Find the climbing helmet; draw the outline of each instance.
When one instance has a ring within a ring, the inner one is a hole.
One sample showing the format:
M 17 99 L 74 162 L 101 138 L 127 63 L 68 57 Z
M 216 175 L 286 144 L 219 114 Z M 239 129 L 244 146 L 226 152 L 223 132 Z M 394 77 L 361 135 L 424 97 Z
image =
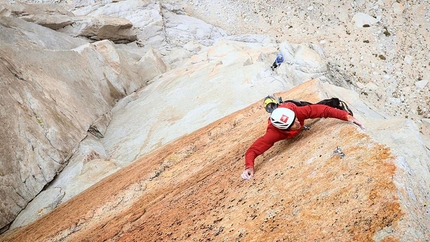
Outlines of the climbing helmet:
M 281 107 L 280 108 L 276 108 L 271 114 L 270 119 L 271 122 L 276 128 L 284 130 L 288 129 L 294 123 L 296 116 L 294 112 L 290 109 Z
M 284 62 L 284 58 L 282 54 L 283 53 L 279 53 L 276 58 L 276 63 L 279 64 L 283 63 Z
M 265 109 L 268 113 L 272 113 L 274 109 L 275 110 L 278 106 L 279 104 L 278 102 L 274 96 L 268 95 L 264 100 L 263 105 Z

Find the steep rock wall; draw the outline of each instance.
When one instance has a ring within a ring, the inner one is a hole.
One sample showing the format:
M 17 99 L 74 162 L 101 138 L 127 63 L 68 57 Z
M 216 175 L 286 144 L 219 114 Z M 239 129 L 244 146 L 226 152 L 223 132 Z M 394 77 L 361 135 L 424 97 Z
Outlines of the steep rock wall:
M 420 221 L 406 209 L 406 204 L 402 204 L 394 178 L 397 172 L 395 158 L 389 148 L 381 144 L 352 124 L 335 119 L 316 119 L 306 123 L 312 127 L 292 140 L 279 142 L 262 156 L 257 159 L 256 176 L 250 181 L 243 181 L 240 176 L 244 166 L 244 152 L 254 140 L 264 133 L 267 122 L 267 114 L 258 102 L 150 153 L 65 203 L 48 215 L 28 226 L 9 231 L 0 238 L 6 241 L 38 241 L 53 240 L 80 241 L 84 240 L 95 241 L 111 240 L 120 241 L 201 240 L 205 239 L 245 241 L 256 240 L 318 240 L 349 241 L 353 240 L 364 241 L 412 241 L 428 239 L 428 221 Z M 320 92 L 322 86 L 315 81 L 306 83 L 280 95 L 315 102 L 324 97 L 326 93 Z M 423 227 L 412 227 L 403 222 L 408 218 L 427 225 Z M 344 159 L 333 152 L 339 146 L 345 154 Z
M 145 85 L 144 78 L 139 76 L 139 66 L 145 63 L 136 61 L 126 64 L 128 57 L 124 58 L 124 50 L 117 51 L 112 42 L 106 40 L 92 44 L 16 18 L 1 15 L 0 42 L 1 98 L 0 96 L 2 126 L 0 126 L 2 143 L 0 154 L 1 159 L 0 194 L 0 228 L 11 222 L 18 213 L 31 200 L 62 170 L 82 139 L 87 136 L 87 131 L 94 122 L 109 113 L 116 101 Z
M 169 61 L 172 67 L 180 65 L 183 59 L 195 53 L 201 49 L 200 43 L 209 47 L 213 42 L 212 38 L 220 37 L 224 35 L 223 31 L 199 20 L 193 19 L 187 16 L 184 10 L 172 5 L 161 4 L 153 1 L 120 1 L 122 2 L 102 3 L 80 9 L 93 16 L 71 17 L 70 13 L 62 13 L 61 17 L 55 16 L 48 14 L 39 14 L 35 4 L 29 8 L 19 8 L 14 14 L 22 14 L 21 18 L 31 22 L 35 22 L 53 29 L 60 28 L 65 25 L 69 25 L 71 21 L 84 21 L 89 19 L 94 20 L 96 24 L 92 27 L 100 23 L 93 18 L 97 18 L 104 14 L 109 15 L 113 18 L 118 17 L 128 18 L 135 26 L 139 25 L 137 30 L 139 41 L 128 46 L 121 45 L 120 49 L 108 42 L 104 41 L 85 46 L 86 41 L 71 39 L 65 35 L 59 35 L 41 28 L 36 25 L 21 26 L 26 24 L 7 18 L 1 19 L 2 27 L 19 30 L 25 34 L 25 38 L 30 38 L 30 44 L 25 41 L 18 35 L 14 36 L 10 35 L 11 31 L 0 31 L 4 34 L 2 44 L 7 43 L 5 50 L 12 48 L 19 49 L 6 54 L 5 57 L 13 56 L 17 63 L 11 61 L 11 59 L 4 59 L 2 68 L 5 70 L 4 79 L 10 79 L 9 72 L 16 77 L 28 80 L 30 75 L 38 74 L 37 71 L 31 70 L 27 73 L 27 67 L 34 65 L 38 67 L 42 72 L 46 73 L 50 72 L 53 68 L 41 67 L 37 61 L 42 61 L 51 67 L 59 63 L 68 63 L 59 57 L 53 58 L 55 62 L 50 62 L 51 55 L 54 56 L 59 53 L 40 54 L 40 60 L 33 60 L 32 58 L 38 58 L 39 50 L 34 50 L 34 46 L 28 47 L 32 44 L 58 52 L 64 53 L 72 49 L 81 55 L 87 55 L 87 63 L 91 62 L 91 64 L 82 68 L 88 70 L 97 72 L 93 74 L 76 74 L 80 77 L 89 78 L 96 78 L 96 80 L 103 80 L 101 84 L 97 81 L 93 81 L 90 89 L 102 92 L 102 98 L 88 98 L 89 102 L 94 101 L 102 103 L 104 111 L 108 109 L 110 104 L 123 95 L 131 92 L 124 91 L 124 87 L 128 90 L 134 90 L 139 87 L 142 83 L 152 80 L 152 78 L 164 72 L 170 66 L 164 64 L 159 57 L 158 50 L 163 54 L 162 58 Z M 18 183 L 25 183 L 26 188 L 15 193 L 15 191 L 10 191 L 9 183 L 4 183 L 8 188 L 7 192 L 2 192 L 2 201 L 6 201 L 5 208 L 15 214 L 25 206 L 27 200 L 33 196 L 35 191 L 39 190 L 44 182 L 35 184 L 33 180 L 48 180 L 53 176 L 52 165 L 61 169 L 67 163 L 62 161 L 60 165 L 55 163 L 65 157 L 69 157 L 72 152 L 78 153 L 74 158 L 78 164 L 86 164 L 82 171 L 82 174 L 74 180 L 62 181 L 63 182 L 70 182 L 74 186 L 79 186 L 79 189 L 72 188 L 67 190 L 67 197 L 62 189 L 54 188 L 53 196 L 55 201 L 46 201 L 50 205 L 42 209 L 49 211 L 57 206 L 65 197 L 70 198 L 73 194 L 90 185 L 96 180 L 95 177 L 104 177 L 99 175 L 107 170 L 103 175 L 109 174 L 118 168 L 117 161 L 112 161 L 105 159 L 108 155 L 97 141 L 91 136 L 77 148 L 69 143 L 76 144 L 74 140 L 79 140 L 83 135 L 87 136 L 86 130 L 97 135 L 102 135 L 111 117 L 110 112 L 104 113 L 97 109 L 94 113 L 84 117 L 84 121 L 77 121 L 79 127 L 84 129 L 73 132 L 68 136 L 78 136 L 65 141 L 61 135 L 66 132 L 59 132 L 58 129 L 63 131 L 68 129 L 68 121 L 63 124 L 56 124 L 57 119 L 50 116 L 59 116 L 62 120 L 64 112 L 63 108 L 67 102 L 80 110 L 80 105 L 86 102 L 87 97 L 82 98 L 85 100 L 72 100 L 68 95 L 79 96 L 74 91 L 79 90 L 83 86 L 67 85 L 60 87 L 55 85 L 51 86 L 54 82 L 52 80 L 58 78 L 62 79 L 65 74 L 61 74 L 66 67 L 62 66 L 59 71 L 53 71 L 52 76 L 44 74 L 43 79 L 48 79 L 42 83 L 37 79 L 35 87 L 30 85 L 30 90 L 36 88 L 40 93 L 33 91 L 28 92 L 20 90 L 14 90 L 10 89 L 9 92 L 13 97 L 2 103 L 3 112 L 2 117 L 12 118 L 19 121 L 14 124 L 6 123 L 1 133 L 4 138 L 9 141 L 11 146 L 8 144 L 2 147 L 8 155 L 12 154 L 16 149 L 8 149 L 15 147 L 23 147 L 26 145 L 20 140 L 23 136 L 29 142 L 32 149 L 36 148 L 36 153 L 42 154 L 42 156 L 55 156 L 48 158 L 55 161 L 47 164 L 41 163 L 36 164 L 40 167 L 23 165 L 20 169 L 10 168 L 14 166 L 14 162 L 9 163 L 10 159 L 5 159 L 1 161 L 2 168 L 5 167 L 3 176 L 10 179 L 6 175 L 10 169 L 15 173 L 22 173 L 24 180 L 14 179 Z M 373 137 L 381 139 L 390 146 L 397 157 L 395 160 L 398 166 L 404 174 L 396 182 L 401 188 L 400 199 L 410 205 L 406 206 L 413 215 L 410 220 L 402 219 L 402 221 L 408 221 L 413 228 L 422 226 L 417 231 L 424 231 L 425 224 L 420 221 L 426 219 L 426 207 L 428 196 L 428 181 L 427 177 L 429 168 L 428 163 L 428 151 L 423 145 L 417 134 L 418 130 L 414 122 L 401 119 L 397 119 L 393 121 L 390 117 L 374 112 L 371 116 L 378 119 L 370 119 L 367 112 L 365 116 L 367 122 L 378 128 L 381 132 Z M 372 95 L 380 96 L 383 90 L 378 87 L 379 83 L 367 83 L 364 87 L 362 81 L 366 82 L 368 77 L 362 75 L 375 69 L 379 65 L 386 62 L 382 61 L 381 56 L 386 57 L 382 54 L 376 55 L 366 49 L 366 45 L 370 43 L 371 46 L 380 43 L 389 43 L 387 46 L 391 46 L 390 43 L 401 45 L 402 42 L 396 42 L 394 37 L 388 38 L 388 42 L 381 40 L 381 31 L 383 23 L 388 23 L 384 20 L 379 22 L 369 15 L 363 14 L 352 15 L 352 11 L 345 15 L 344 12 L 341 20 L 346 23 L 347 29 L 354 31 L 352 36 L 359 38 L 361 34 L 371 32 L 379 36 L 374 41 L 366 39 L 358 49 L 364 50 L 360 60 L 361 64 L 354 67 L 354 71 L 361 68 L 364 70 L 357 75 L 361 80 L 356 83 L 362 95 L 369 93 Z M 418 76 L 419 80 L 415 83 L 416 89 L 413 89 L 412 94 L 422 98 L 416 103 L 426 103 L 426 86 L 428 82 L 426 79 L 426 69 L 422 70 L 418 69 L 407 69 L 411 66 L 420 66 L 411 64 L 420 60 L 421 54 L 415 54 L 412 56 L 407 54 L 404 58 L 406 65 L 397 65 L 406 70 L 408 83 L 410 82 L 410 77 Z M 277 71 L 281 80 L 292 77 L 294 84 L 298 84 L 315 73 L 306 73 L 306 69 L 300 68 L 294 60 L 284 65 Z M 344 58 L 348 59 L 348 55 L 338 54 L 344 51 L 332 37 L 319 41 L 325 48 L 328 58 L 332 61 Z M 27 127 L 28 120 L 21 120 L 28 116 L 41 126 L 49 127 L 46 131 L 36 125 L 37 129 L 32 131 L 30 136 L 21 132 L 17 135 L 12 130 Z M 309 32 L 317 39 L 323 37 L 307 26 L 304 28 L 293 28 L 295 38 L 300 39 Z M 410 14 L 412 9 L 410 5 L 403 6 L 401 3 L 393 3 L 393 11 L 400 17 Z M 18 104 L 25 107 L 22 103 L 28 102 L 31 109 L 36 107 L 36 111 L 24 112 L 18 112 L 20 118 L 16 119 L 16 115 L 13 112 L 20 109 L 14 104 L 19 98 Z M 394 92 L 394 98 L 390 98 L 390 103 L 386 102 L 386 106 L 391 107 L 392 103 L 403 101 L 405 97 L 405 93 Z M 325 73 L 319 73 L 318 76 L 327 81 L 338 83 L 345 86 L 345 78 L 351 78 L 346 76 L 339 78 L 324 78 Z M 124 85 L 115 82 L 118 78 L 123 80 L 134 80 L 137 74 L 141 78 L 138 83 L 131 83 Z M 78 64 L 73 64 L 71 70 L 74 72 L 75 67 L 80 65 L 81 62 L 75 53 L 69 54 L 67 59 L 70 63 L 70 59 L 77 60 Z M 258 37 L 250 36 L 245 37 L 226 37 L 231 39 L 235 39 L 247 42 L 253 42 Z M 69 89 L 74 89 L 71 94 L 69 93 L 60 99 L 50 92 L 55 89 L 64 94 Z M 348 42 L 348 48 L 351 49 L 355 46 L 348 37 L 343 34 L 342 41 L 336 37 L 334 38 L 342 43 Z M 370 20 L 371 28 L 367 29 L 357 25 L 361 21 Z M 413 49 L 425 47 L 425 42 L 421 44 L 422 38 L 422 34 L 416 39 L 421 45 L 414 45 Z M 50 144 L 60 145 L 63 149 L 58 153 L 57 147 L 51 152 Z M 349 98 L 351 93 L 347 94 L 347 90 L 343 90 L 337 96 Z M 267 65 L 270 64 L 266 56 L 261 56 L 258 60 Z M 369 8 L 370 5 L 360 6 L 363 3 L 355 3 L 359 5 L 353 6 L 355 12 L 358 8 Z M 228 62 L 234 62 L 234 56 L 230 56 L 229 60 L 220 62 L 220 65 L 230 64 Z M 416 10 L 418 16 L 425 12 L 426 5 Z M 388 65 L 399 58 L 393 58 L 391 51 L 387 66 Z M 34 144 L 38 142 L 42 140 L 42 146 L 47 145 L 48 147 L 37 148 Z M 242 66 L 248 66 L 252 64 L 254 60 L 246 60 Z M 28 62 L 24 51 L 19 51 L 31 49 Z M 107 83 L 109 87 L 109 91 L 104 87 L 93 88 L 93 85 L 99 85 L 103 86 Z M 410 87 L 402 88 L 400 92 L 411 93 Z M 44 200 L 51 191 L 45 191 L 40 197 Z M 159 49 L 154 49 L 148 48 L 148 43 L 156 45 Z M 294 18 L 298 10 L 301 12 L 302 4 L 298 8 L 293 10 Z M 356 25 L 355 27 L 349 25 L 348 18 L 351 18 Z M 387 91 L 394 90 L 392 83 L 388 83 Z M 169 42 L 176 47 L 180 46 L 182 49 L 175 49 L 165 43 Z M 0 13 L 6 16 L 5 12 L 3 6 L 0 6 Z M 392 29 L 386 28 L 384 33 L 393 33 Z M 75 167 L 72 167 L 64 176 L 71 174 Z M 39 112 L 49 112 L 46 116 L 41 117 Z M 56 102 L 60 102 L 59 108 L 52 108 Z M 89 121 L 97 117 L 99 117 L 91 126 Z M 200 7 L 206 4 L 203 0 L 199 4 L 194 5 Z M 378 11 L 385 9 L 378 6 L 372 8 Z M 10 221 L 13 217 L 8 212 L 6 218 Z M 307 11 L 316 12 L 313 7 L 311 5 Z M 411 40 L 407 34 L 404 35 L 412 44 L 415 40 Z M 19 96 L 31 96 L 29 101 Z M 319 70 L 326 71 L 324 62 L 322 66 Z M 128 21 L 118 21 L 124 22 L 124 26 L 130 26 Z M 266 40 L 265 44 L 271 46 L 276 46 Z M 397 130 L 394 134 L 387 130 L 387 126 L 391 130 Z M 338 49 L 328 48 L 332 46 L 334 42 Z M 375 55 L 376 59 L 380 59 L 375 62 L 370 55 Z M 338 63 L 328 63 L 331 68 Z M 320 8 L 322 12 L 326 5 L 322 4 Z M 230 26 L 241 28 L 243 24 Z M 16 82 L 4 82 L 11 86 Z M 378 118 L 383 117 L 389 120 L 382 121 Z M 83 108 L 98 108 L 96 104 L 90 107 Z M 19 204 L 10 207 L 10 202 Z M 426 109 L 420 109 L 422 112 L 425 116 Z M 141 21 L 143 15 L 148 21 Z M 148 147 L 142 146 L 142 150 L 146 151 Z M 10 193 L 12 201 L 6 198 Z M 390 5 L 387 1 L 380 5 Z M 94 152 L 98 152 L 99 157 L 95 157 Z M 129 32 L 131 39 L 134 39 L 133 34 Z M 16 155 L 23 158 L 22 152 Z M 68 33 L 67 28 L 60 31 Z M 45 95 L 42 102 L 38 99 Z M 84 186 L 76 185 L 81 181 Z M 33 216 L 30 221 L 34 220 L 38 216 Z M 213 13 L 220 15 L 217 11 L 210 11 Z M 218 18 L 219 19 L 225 19 L 227 24 L 230 19 Z M 332 31 L 323 31 L 330 35 Z M 405 107 L 401 107 L 401 111 L 405 112 Z M 55 144 L 56 138 L 61 144 Z M 398 87 L 405 87 L 404 82 Z M 28 189 L 28 186 L 35 186 L 35 188 Z M 178 16 L 172 13 L 178 13 L 183 16 Z M 45 101 L 52 97 L 53 101 Z M 39 139 L 43 134 L 47 137 Z M 162 146 L 162 142 L 154 144 Z M 219 2 L 211 1 L 211 3 L 218 4 Z M 415 111 L 415 105 L 412 109 L 413 114 Z M 302 29 L 304 34 L 298 34 Z M 357 107 L 363 107 L 361 102 Z M 35 211 L 40 212 L 41 211 L 38 207 Z M 295 70 L 302 71 L 302 73 L 295 72 Z M 371 73 L 378 76 L 378 72 Z M 310 47 L 317 46 L 311 43 Z M 23 116 L 22 113 L 27 113 L 27 116 Z M 98 170 L 102 165 L 105 168 Z M 44 172 L 40 172 L 46 168 L 48 169 Z M 348 54 L 355 55 L 352 51 Z M 224 15 L 230 11 L 224 11 Z M 247 27 L 253 27 L 251 23 Z M 341 65 L 349 65 L 342 62 Z M 368 62 L 370 66 L 363 64 Z M 328 74 L 340 74 L 332 72 Z M 396 77 L 401 75 L 394 73 Z M 390 75 L 384 75 L 385 79 Z M 421 132 L 425 131 L 421 126 Z M 37 155 L 33 155 L 38 161 Z M 91 159 L 95 162 L 87 162 Z M 117 10 L 119 9 L 124 10 L 123 12 Z M 216 68 L 213 70 L 222 71 Z M 136 96 L 127 98 L 133 99 Z M 377 102 L 378 105 L 384 102 Z M 426 28 L 418 27 L 422 30 Z M 292 32 L 287 32 L 291 36 Z M 138 46 L 145 48 L 135 48 Z M 99 116 L 99 112 L 104 114 Z M 378 125 L 373 125 L 376 121 Z M 420 220 L 415 218 L 420 216 Z M 400 35 L 396 34 L 397 39 Z M 136 70 L 135 65 L 139 66 Z M 423 236 L 419 233 L 418 237 Z M 32 38 L 36 36 L 40 36 L 37 38 Z M 307 37 L 303 39 L 310 40 Z M 417 51 L 417 53 L 426 53 Z M 41 153 L 40 150 L 46 150 Z M 7 41 L 14 42 L 11 44 Z M 275 54 L 274 50 L 271 55 Z M 94 59 L 98 60 L 93 63 Z M 34 117 L 30 114 L 33 112 Z M 51 37 L 55 34 L 55 38 Z M 140 59 L 144 54 L 144 58 Z M 108 80 L 105 84 L 104 80 Z M 389 96 L 391 92 L 387 92 Z M 79 105 L 75 105 L 76 101 Z M 397 109 L 389 109 L 392 111 Z M 68 148 L 72 148 L 71 152 Z M 74 12 L 79 13 L 79 10 Z M 150 60 L 149 63 L 145 60 Z M 65 115 L 68 115 L 67 110 Z M 193 118 L 192 115 L 188 118 Z M 300 45 L 297 47 L 304 47 Z M 141 62 L 136 64 L 137 61 Z M 103 73 L 104 77 L 100 74 Z

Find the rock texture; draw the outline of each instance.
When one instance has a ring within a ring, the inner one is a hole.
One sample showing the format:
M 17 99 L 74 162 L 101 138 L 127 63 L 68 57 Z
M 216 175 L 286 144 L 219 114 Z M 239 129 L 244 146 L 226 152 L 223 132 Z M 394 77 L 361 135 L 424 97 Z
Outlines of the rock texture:
M 84 164 L 96 158 L 101 158 L 94 175 L 92 182 L 85 178 L 83 184 L 69 183 L 70 179 L 56 181 L 57 185 L 66 183 L 75 189 L 69 190 L 61 187 L 45 194 L 52 194 L 51 201 L 38 206 L 31 205 L 36 216 L 23 216 L 17 220 L 30 222 L 46 213 L 46 208 L 52 208 L 51 204 L 58 204 L 58 198 L 67 199 L 119 168 L 111 160 L 103 160 L 103 149 L 95 147 L 87 148 L 79 143 L 90 134 L 99 138 L 103 136 L 111 116 L 110 111 L 117 101 L 146 85 L 155 77 L 163 73 L 182 60 L 202 48 L 198 41 L 208 45 L 214 43 L 212 39 L 223 35 L 218 29 L 193 18 L 168 13 L 176 9 L 171 7 L 162 9 L 159 3 L 149 5 L 149 9 L 137 9 L 138 14 L 147 11 L 153 14 L 143 23 L 136 20 L 143 32 L 156 25 L 165 13 L 168 25 L 160 21 L 160 29 L 165 36 L 172 35 L 168 44 L 164 37 L 153 46 L 139 47 L 138 43 L 127 45 L 115 45 L 124 41 L 119 36 L 134 36 L 123 31 L 131 28 L 131 21 L 115 16 L 84 16 L 76 15 L 61 6 L 1 2 L 1 59 L 3 94 L 1 100 L 3 126 L 1 136 L 6 141 L 2 146 L 2 159 L 0 163 L 2 170 L 1 182 L 0 227 L 5 229 L 36 195 L 45 187 L 69 164 L 66 174 L 78 174 L 82 171 L 86 171 Z M 131 1 L 127 3 L 124 8 L 133 9 L 133 3 L 146 7 L 148 3 Z M 194 24 L 194 29 L 183 32 L 178 37 L 179 29 Z M 171 53 L 163 60 L 158 49 L 173 47 L 161 53 Z M 179 40 L 190 40 L 184 51 L 182 42 L 175 42 L 175 38 Z M 94 24 L 82 26 L 81 22 L 87 20 Z M 145 35 L 145 45 L 152 41 Z M 48 201 L 45 197 L 34 201 Z M 15 152 L 16 147 L 21 147 L 20 152 Z M 132 42 L 134 37 L 127 39 Z M 79 36 L 88 38 L 75 38 Z
M 142 157 L 129 166 L 119 171 L 62 205 L 54 211 L 31 225 L 14 230 L 2 236 L 3 241 L 154 241 L 167 240 L 274 241 L 279 240 L 298 241 L 309 240 L 342 241 L 411 241 L 428 240 L 428 221 L 414 216 L 408 209 L 409 204 L 402 203 L 395 182 L 398 171 L 394 157 L 389 148 L 379 143 L 353 125 L 342 121 L 330 119 L 313 120 L 307 124 L 312 127 L 292 140 L 279 142 L 261 157 L 257 159 L 256 176 L 250 181 L 244 181 L 238 178 L 243 167 L 243 154 L 247 147 L 265 131 L 267 115 L 259 102 L 232 114 Z M 316 102 L 324 95 L 322 86 L 318 82 L 312 81 L 279 95 Z M 404 222 L 411 219 L 421 223 L 422 227 L 411 227 Z M 333 152 L 339 146 L 346 155 L 342 158 Z
M 291 50 L 292 56 L 291 61 L 297 61 L 296 67 L 284 73 L 285 79 L 273 74 L 264 67 L 269 60 L 267 56 L 276 53 L 276 48 L 257 42 L 252 43 L 227 40 L 221 40 L 189 60 L 183 62 L 182 66 L 168 71 L 155 81 L 140 91 L 121 100 L 112 111 L 114 115 L 107 130 L 99 141 L 91 139 L 89 143 L 82 141 L 79 149 L 70 160 L 69 164 L 59 176 L 45 189 L 66 193 L 61 202 L 66 201 L 102 178 L 101 174 L 109 174 L 114 171 L 129 164 L 139 157 L 176 139 L 246 106 L 265 95 L 284 89 L 289 89 L 302 80 L 324 74 L 319 69 L 315 73 L 308 65 L 313 62 L 324 64 L 320 55 L 306 45 L 299 45 L 293 44 L 295 50 Z M 42 203 L 38 206 L 33 203 L 39 203 L 39 198 L 31 202 L 31 207 L 20 214 L 11 227 L 13 228 L 27 224 L 30 218 L 34 219 L 42 216 L 41 210 L 48 212 L 47 204 Z M 98 162 L 100 176 L 88 172 L 85 167 L 89 166 L 93 159 L 105 159 L 105 166 Z M 160 98 L 166 98 L 165 104 L 160 105 Z M 90 175 L 92 179 L 80 179 Z M 56 201 L 54 196 L 52 200 Z
M 2 140 L 0 171 L 1 194 L 0 211 L 0 227 L 9 224 L 21 210 L 62 170 L 83 139 L 87 136 L 87 131 L 93 123 L 110 112 L 117 100 L 146 85 L 144 78 L 139 76 L 139 67 L 151 61 L 137 61 L 124 63 L 131 55 L 122 50 L 117 50 L 111 41 L 106 40 L 91 44 L 26 21 L 10 16 L 10 12 L 5 11 L 1 17 L 0 32 L 0 43 L 1 95 L 0 99 L 2 124 L 0 133 Z
M 366 3 L 362 1 L 333 1 L 327 3 L 236 1 L 176 1 L 127 0 L 123 1 L 70 1 L 59 4 L 29 4 L 0 1 L 0 54 L 1 82 L 0 115 L 4 124 L 0 129 L 0 135 L 5 141 L 0 148 L 0 231 L 23 226 L 36 221 L 33 225 L 12 231 L 0 239 L 32 241 L 59 240 L 125 240 L 178 239 L 203 239 L 248 240 L 252 237 L 294 240 L 315 234 L 315 239 L 342 238 L 349 240 L 377 240 L 424 241 L 429 239 L 429 217 L 428 203 L 430 182 L 428 57 L 428 3 L 419 1 L 415 4 L 384 1 Z M 246 147 L 263 129 L 265 116 L 258 105 L 264 95 L 280 92 L 287 97 L 313 101 L 334 95 L 346 101 L 368 128 L 365 133 L 345 124 L 328 120 L 312 123 L 316 128 L 291 141 L 282 142 L 261 159 L 261 175 L 251 185 L 240 181 L 241 164 Z M 338 142 L 347 156 L 334 166 L 336 157 L 326 141 Z M 269 67 L 278 52 L 283 52 L 287 60 L 273 73 Z M 314 78 L 318 79 L 289 92 L 283 92 Z M 236 198 L 237 189 L 245 187 L 251 190 Z M 233 204 L 246 212 L 237 218 Z M 41 224 L 60 224 L 59 228 L 42 228 Z M 215 200 L 204 200 L 205 192 L 212 194 Z M 248 118 L 256 118 L 245 126 L 239 123 Z M 272 165 L 272 156 L 284 162 Z M 233 137 L 235 133 L 246 132 L 246 137 Z M 290 189 L 295 193 L 281 199 Z M 73 198 L 88 188 L 81 198 Z M 42 232 L 28 235 L 29 230 Z M 142 229 L 153 232 L 139 234 Z M 95 183 L 108 176 L 102 184 Z
M 357 91 L 362 99 L 374 104 L 379 109 L 390 115 L 404 117 L 416 120 L 421 126 L 421 133 L 426 131 L 421 125 L 421 118 L 429 118 L 430 112 L 430 65 L 429 61 L 430 39 L 430 4 L 426 1 L 407 1 L 383 0 L 370 2 L 358 0 L 315 1 L 311 2 L 305 1 L 272 0 L 266 1 L 234 1 L 190 0 L 186 1 L 168 0 L 170 2 L 182 5 L 187 13 L 223 29 L 230 35 L 255 33 L 275 37 L 278 42 L 305 43 L 320 44 L 324 50 L 329 67 L 341 74 L 343 80 L 338 80 L 337 84 Z

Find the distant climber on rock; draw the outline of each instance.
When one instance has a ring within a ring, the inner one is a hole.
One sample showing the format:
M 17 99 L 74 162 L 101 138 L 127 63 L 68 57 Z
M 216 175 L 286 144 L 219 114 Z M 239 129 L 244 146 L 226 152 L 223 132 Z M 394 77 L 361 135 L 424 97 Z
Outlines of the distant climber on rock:
M 274 62 L 271 67 L 272 71 L 273 71 L 278 67 L 284 62 L 284 58 L 282 53 L 279 53 L 276 58 Z
M 271 114 L 268 120 L 268 125 L 265 134 L 254 142 L 248 149 L 245 154 L 245 169 L 241 176 L 242 178 L 247 180 L 253 177 L 254 173 L 254 161 L 256 157 L 262 154 L 274 145 L 274 143 L 281 140 L 293 138 L 297 135 L 305 128 L 304 123 L 304 119 L 327 118 L 335 118 L 353 123 L 364 129 L 364 127 L 361 122 L 354 118 L 352 112 L 345 103 L 337 98 L 326 99 L 314 104 L 308 102 L 293 100 L 283 101 L 279 98 L 279 102 L 274 96 L 267 96 L 264 100 L 263 105 L 267 112 Z

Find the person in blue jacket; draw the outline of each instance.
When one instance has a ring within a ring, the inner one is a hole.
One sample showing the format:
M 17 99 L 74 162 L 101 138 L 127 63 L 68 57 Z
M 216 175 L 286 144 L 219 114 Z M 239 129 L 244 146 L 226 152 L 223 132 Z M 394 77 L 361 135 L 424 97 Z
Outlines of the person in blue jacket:
M 271 67 L 272 71 L 273 71 L 278 67 L 284 62 L 284 58 L 282 54 L 283 53 L 279 53 L 276 58 L 274 62 Z

